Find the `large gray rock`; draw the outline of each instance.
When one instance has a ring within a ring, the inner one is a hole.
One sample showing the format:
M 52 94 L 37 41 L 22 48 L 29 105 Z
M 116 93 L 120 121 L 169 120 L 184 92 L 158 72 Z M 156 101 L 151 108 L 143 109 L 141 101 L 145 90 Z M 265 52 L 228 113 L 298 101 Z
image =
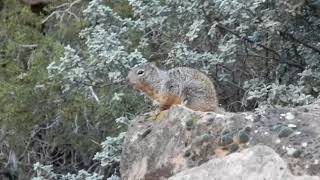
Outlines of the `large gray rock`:
M 294 176 L 287 167 L 287 163 L 273 150 L 266 146 L 262 146 L 258 145 L 251 148 L 243 150 L 239 153 L 234 153 L 230 155 L 223 158 L 217 158 L 203 164 L 199 166 L 183 171 L 172 177 L 168 180 L 319 180 L 319 177 L 303 176 Z
M 150 179 L 166 179 L 178 173 L 216 159 L 222 158 L 221 161 L 226 157 L 233 156 L 233 152 L 247 153 L 251 151 L 245 149 L 253 147 L 258 144 L 262 144 L 269 147 L 275 151 L 283 160 L 292 174 L 296 176 L 307 175 L 320 176 L 320 109 L 319 102 L 311 105 L 296 108 L 292 109 L 288 108 L 272 108 L 261 110 L 255 112 L 237 113 L 228 113 L 222 114 L 198 112 L 193 111 L 180 106 L 175 106 L 166 111 L 164 115 L 157 120 L 150 120 L 150 115 L 142 115 L 137 117 L 132 121 L 125 138 L 120 165 L 120 169 L 121 175 L 123 180 Z M 261 164 L 243 164 L 247 170 Z M 219 169 L 220 165 L 215 168 Z

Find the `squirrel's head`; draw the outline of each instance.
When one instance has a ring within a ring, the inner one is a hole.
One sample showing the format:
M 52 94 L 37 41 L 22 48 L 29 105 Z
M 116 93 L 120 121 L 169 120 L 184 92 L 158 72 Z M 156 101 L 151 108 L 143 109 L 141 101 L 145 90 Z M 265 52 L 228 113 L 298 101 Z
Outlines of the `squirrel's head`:
M 137 89 L 141 89 L 145 87 L 145 86 L 149 86 L 157 82 L 154 82 L 157 80 L 159 72 L 159 70 L 154 63 L 146 63 L 135 67 L 129 71 L 127 78 L 128 83 Z

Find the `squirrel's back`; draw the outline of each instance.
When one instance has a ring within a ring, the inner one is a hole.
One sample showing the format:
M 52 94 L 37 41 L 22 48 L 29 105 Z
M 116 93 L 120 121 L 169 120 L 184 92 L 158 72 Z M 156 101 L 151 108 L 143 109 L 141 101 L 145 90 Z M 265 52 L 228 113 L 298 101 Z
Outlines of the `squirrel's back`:
M 186 67 L 180 67 L 171 69 L 167 71 L 160 70 L 153 64 L 148 63 L 134 68 L 129 72 L 128 77 L 129 83 L 134 87 L 142 91 L 146 94 L 153 100 L 159 103 L 161 110 L 169 109 L 172 105 L 177 104 L 183 104 L 187 107 L 194 110 L 201 111 L 218 111 L 219 108 L 218 105 L 215 88 L 211 80 L 203 73 L 195 69 L 190 68 Z

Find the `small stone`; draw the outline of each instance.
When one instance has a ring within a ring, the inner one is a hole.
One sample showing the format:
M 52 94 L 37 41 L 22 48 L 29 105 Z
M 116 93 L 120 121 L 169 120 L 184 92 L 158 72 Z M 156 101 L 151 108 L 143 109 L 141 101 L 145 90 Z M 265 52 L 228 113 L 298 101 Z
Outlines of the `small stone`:
M 285 118 L 288 120 L 292 120 L 296 117 L 290 112 L 287 112 L 289 113 L 286 113 Z
M 296 149 L 291 147 L 287 147 L 285 148 L 287 152 L 287 154 L 291 156 L 295 153 Z
M 230 134 L 230 130 L 226 129 L 225 129 L 221 132 L 221 136 L 222 135 Z
M 150 127 L 149 129 L 145 130 L 140 136 L 141 139 L 145 138 L 146 136 L 152 132 L 152 130 Z
M 238 134 L 239 142 L 242 143 L 247 143 L 248 142 L 250 138 L 248 134 L 247 135 L 246 131 L 242 130 L 241 131 L 240 130 Z
M 307 147 L 308 143 L 306 142 L 302 142 L 304 143 L 301 143 L 302 148 L 303 147 Z
M 239 149 L 239 145 L 234 143 L 233 143 L 229 145 L 228 148 L 229 153 L 232 153 L 238 150 Z
M 210 135 L 208 134 L 204 134 L 200 136 L 199 136 L 194 139 L 193 144 L 198 145 L 200 145 L 204 142 L 208 142 L 210 139 Z
M 194 122 L 193 121 L 192 119 L 188 119 L 186 122 L 186 128 L 187 130 L 191 130 Z
M 210 118 L 206 118 L 206 121 L 210 123 L 214 122 L 215 118 L 213 117 L 208 117 Z
M 206 133 L 207 134 L 204 134 L 201 136 L 204 141 L 209 141 L 209 140 L 211 136 L 210 135 Z
M 260 121 L 262 116 L 259 114 L 254 118 L 254 122 L 256 122 Z
M 300 135 L 302 133 L 299 131 L 293 133 L 296 135 Z
M 248 126 L 244 128 L 244 131 L 249 134 L 251 131 L 251 127 Z
M 190 150 L 186 150 L 188 151 L 185 151 L 184 156 L 185 157 L 189 157 L 191 154 Z
M 297 125 L 293 124 L 288 124 L 289 129 L 290 128 L 294 128 L 293 129 L 297 128 Z
M 245 117 L 246 120 L 251 120 L 249 121 L 254 122 L 254 118 L 252 114 Z
M 233 139 L 231 135 L 230 134 L 226 134 L 226 135 L 221 136 L 219 141 L 219 145 L 222 146 L 226 146 L 232 143 L 233 143 Z
M 206 142 L 209 141 L 210 137 L 210 135 L 208 134 L 203 134 L 201 137 L 202 141 Z
M 270 129 L 274 132 L 278 132 L 282 129 L 283 125 L 276 125 L 274 126 Z
M 281 139 L 278 139 L 274 142 L 277 144 L 281 143 Z
M 279 132 L 278 137 L 280 138 L 287 137 L 294 132 L 293 131 L 291 128 L 287 127 L 282 127 L 280 131 Z
M 221 114 L 216 114 L 215 119 L 216 122 L 220 122 L 224 120 L 225 116 Z
M 303 151 L 300 149 L 299 149 L 295 151 L 292 155 L 295 159 L 296 158 L 300 157 Z

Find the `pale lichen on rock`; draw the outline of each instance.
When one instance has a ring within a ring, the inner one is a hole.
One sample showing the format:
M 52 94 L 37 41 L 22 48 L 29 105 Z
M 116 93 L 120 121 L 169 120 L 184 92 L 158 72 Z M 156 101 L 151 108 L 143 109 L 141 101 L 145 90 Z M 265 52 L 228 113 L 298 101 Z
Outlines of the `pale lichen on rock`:
M 262 178 L 271 179 L 303 179 L 308 180 L 319 179 L 320 173 L 320 166 L 319 162 L 320 156 L 320 120 L 319 103 L 297 108 L 275 108 L 262 111 L 241 113 L 225 113 L 221 114 L 193 111 L 181 106 L 175 106 L 166 111 L 163 119 L 158 121 L 146 120 L 144 115 L 138 116 L 132 122 L 128 130 L 123 148 L 122 157 L 120 165 L 122 179 L 165 179 L 169 178 L 173 180 L 193 178 L 190 179 L 246 179 Z M 140 135 L 147 131 L 145 136 Z M 276 172 L 272 176 L 270 172 Z

